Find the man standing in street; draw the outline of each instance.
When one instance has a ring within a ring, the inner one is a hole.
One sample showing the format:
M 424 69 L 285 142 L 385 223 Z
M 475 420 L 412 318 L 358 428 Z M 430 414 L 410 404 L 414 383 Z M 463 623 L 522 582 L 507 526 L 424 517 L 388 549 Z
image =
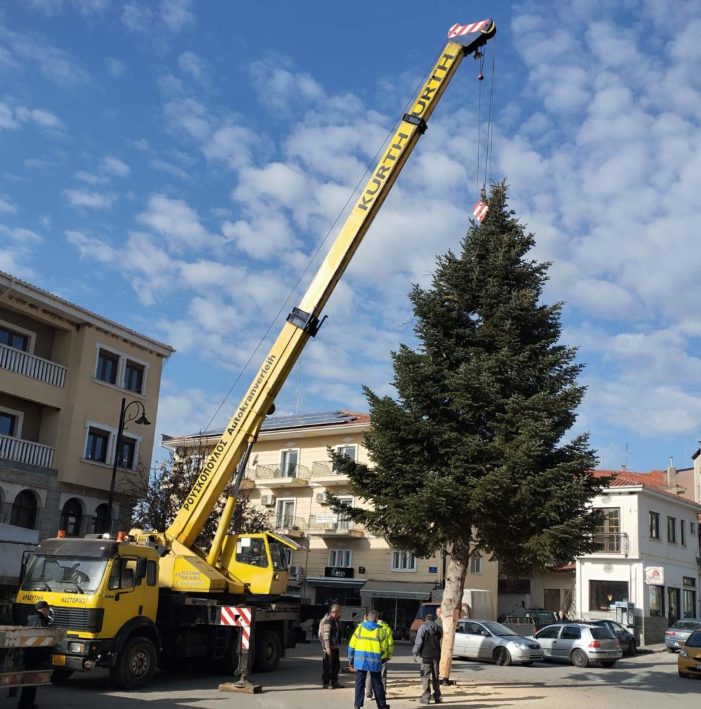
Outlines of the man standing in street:
M 48 662 L 49 648 L 28 648 L 23 650 L 24 666 L 27 670 L 43 668 Z M 35 604 L 34 612 L 28 615 L 26 625 L 28 627 L 47 627 L 49 623 L 50 605 L 45 601 L 40 601 Z M 34 709 L 36 706 L 35 702 L 37 689 L 36 685 L 29 685 L 22 687 L 18 704 L 18 709 Z
M 322 687 L 334 689 L 343 687 L 338 681 L 340 666 L 340 626 L 339 621 L 341 608 L 338 604 L 334 604 L 320 622 L 318 635 L 322 648 Z
M 382 620 L 380 610 L 377 613 L 378 618 L 377 622 L 379 626 L 385 630 L 387 635 L 388 647 L 386 659 L 382 661 L 381 678 L 386 697 L 387 691 L 387 662 L 392 659 L 394 648 L 394 640 L 391 629 L 386 622 Z M 372 676 L 368 673 L 366 684 L 366 695 L 369 700 L 374 698 L 372 687 Z M 367 619 L 367 615 L 366 613 L 365 619 Z
M 348 649 L 348 662 L 356 672 L 354 709 L 360 709 L 364 702 L 366 681 L 369 673 L 371 679 L 373 692 L 378 709 L 389 709 L 382 681 L 381 673 L 383 664 L 387 661 L 389 649 L 388 626 L 383 627 L 378 624 L 378 613 L 374 610 L 368 612 L 366 618 L 356 629 L 351 637 Z
M 433 691 L 433 698 L 435 703 L 442 702 L 439 678 L 439 665 L 441 654 L 442 628 L 435 623 L 433 615 L 429 613 L 425 616 L 425 620 L 418 630 L 412 653 L 415 661 L 421 656 L 421 674 L 422 694 L 420 702 L 428 705 L 431 698 L 431 687 Z

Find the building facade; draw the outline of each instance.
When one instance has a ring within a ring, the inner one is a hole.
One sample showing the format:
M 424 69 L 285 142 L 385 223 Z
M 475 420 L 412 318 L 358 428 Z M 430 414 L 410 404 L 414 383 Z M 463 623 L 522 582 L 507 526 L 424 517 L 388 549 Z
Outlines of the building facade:
M 585 619 L 617 618 L 625 624 L 633 626 L 641 642 L 646 644 L 663 641 L 665 628 L 679 618 L 701 617 L 699 593 L 699 565 L 701 561 L 699 549 L 698 518 L 701 506 L 682 495 L 677 483 L 674 469 L 643 474 L 617 470 L 617 476 L 605 491 L 593 500 L 592 505 L 601 512 L 603 522 L 593 538 L 598 548 L 595 552 L 577 559 L 575 613 Z M 611 471 L 597 471 L 596 475 L 605 475 Z
M 331 510 L 326 501 L 328 491 L 350 506 L 361 507 L 367 503 L 353 495 L 348 478 L 335 470 L 328 452 L 330 448 L 359 462 L 368 463 L 367 452 L 361 441 L 371 425 L 369 415 L 339 411 L 329 413 L 274 417 L 265 421 L 250 458 L 243 485 L 251 502 L 269 509 L 272 528 L 297 540 L 304 548 L 292 554 L 290 591 L 299 594 L 307 604 L 340 603 L 345 606 L 382 609 L 386 620 L 395 627 L 403 627 L 413 619 L 419 604 L 430 599 L 432 592 L 443 585 L 444 561 L 441 555 L 424 560 L 409 552 L 392 548 L 386 541 Z M 465 587 L 489 592 L 492 605 L 491 617 L 496 617 L 497 564 L 476 556 L 472 560 Z M 220 432 L 208 434 L 164 439 L 164 445 L 179 455 L 210 449 L 218 440 Z
M 0 272 L 0 522 L 39 531 L 39 538 L 53 536 L 62 528 L 69 537 L 106 530 L 112 519 L 127 524 L 131 500 L 143 491 L 151 461 L 162 366 L 173 351 L 171 347 L 113 322 L 21 280 Z M 123 398 L 127 403 L 127 424 L 117 451 L 117 432 Z M 107 504 L 115 459 L 117 463 L 113 509 L 111 515 Z M 153 425 L 146 426 L 141 418 L 130 416 L 134 410 L 144 413 Z

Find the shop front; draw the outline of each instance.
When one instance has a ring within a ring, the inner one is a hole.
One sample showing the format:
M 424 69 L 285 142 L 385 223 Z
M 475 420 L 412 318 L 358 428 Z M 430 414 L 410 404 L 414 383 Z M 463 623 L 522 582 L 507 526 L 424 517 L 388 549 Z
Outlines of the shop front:
M 383 620 L 393 628 L 397 637 L 408 637 L 409 627 L 414 619 L 421 603 L 431 600 L 431 593 L 436 587 L 435 583 L 384 581 L 368 580 L 360 590 L 363 606 L 369 609 L 374 609 L 381 612 Z

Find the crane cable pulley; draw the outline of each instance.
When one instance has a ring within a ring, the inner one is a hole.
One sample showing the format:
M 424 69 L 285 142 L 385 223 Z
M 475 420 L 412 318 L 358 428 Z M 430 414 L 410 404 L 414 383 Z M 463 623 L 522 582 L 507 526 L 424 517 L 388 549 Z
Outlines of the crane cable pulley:
M 484 79 L 484 73 L 485 53 L 478 49 L 474 55 L 475 60 L 479 60 L 479 70 L 477 76 L 479 82 L 478 107 L 477 168 L 476 172 L 477 184 L 477 190 L 480 196 L 478 202 L 473 206 L 472 213 L 474 217 L 478 222 L 482 223 L 486 217 L 489 210 L 487 199 L 486 187 L 489 174 L 491 170 L 491 162 L 493 151 L 493 111 L 495 60 L 495 48 L 492 52 L 492 69 L 490 79 L 490 88 L 488 110 L 484 164 L 484 174 L 481 186 L 480 183 L 481 159 L 481 147 L 482 141 L 481 130 L 482 118 L 481 114 L 482 98 L 482 83 Z

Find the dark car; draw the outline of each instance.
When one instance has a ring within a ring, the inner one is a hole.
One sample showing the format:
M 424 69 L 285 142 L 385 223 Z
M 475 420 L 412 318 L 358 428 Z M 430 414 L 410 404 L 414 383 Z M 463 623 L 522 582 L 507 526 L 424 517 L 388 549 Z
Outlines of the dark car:
M 620 624 L 611 620 L 600 620 L 598 621 L 589 621 L 591 624 L 608 628 L 613 634 L 619 642 L 624 653 L 628 655 L 635 655 L 637 651 L 637 646 L 635 636 L 628 630 Z

